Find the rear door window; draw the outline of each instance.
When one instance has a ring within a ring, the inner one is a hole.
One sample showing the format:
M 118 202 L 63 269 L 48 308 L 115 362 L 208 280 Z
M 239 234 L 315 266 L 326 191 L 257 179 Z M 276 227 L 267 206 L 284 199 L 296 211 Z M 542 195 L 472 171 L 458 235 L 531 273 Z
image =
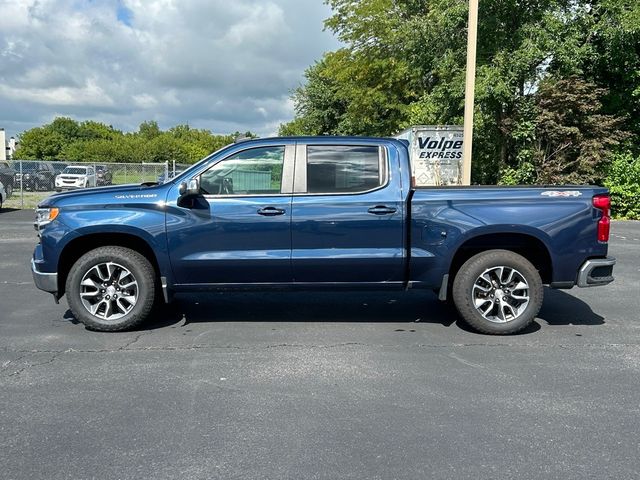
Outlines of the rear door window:
M 336 146 L 322 145 L 322 146 L 307 146 L 307 193 L 323 194 L 340 193 L 357 193 L 372 190 L 384 184 L 386 180 L 386 174 L 380 148 L 376 146 Z

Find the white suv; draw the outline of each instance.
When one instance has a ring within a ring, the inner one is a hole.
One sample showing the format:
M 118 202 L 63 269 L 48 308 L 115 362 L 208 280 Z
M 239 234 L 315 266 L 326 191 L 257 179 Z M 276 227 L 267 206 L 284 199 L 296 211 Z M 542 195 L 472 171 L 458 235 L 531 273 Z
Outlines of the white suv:
M 56 191 L 61 191 L 65 189 L 76 189 L 96 186 L 96 177 L 94 169 L 92 166 L 71 165 L 73 166 L 67 166 L 55 179 L 55 187 Z

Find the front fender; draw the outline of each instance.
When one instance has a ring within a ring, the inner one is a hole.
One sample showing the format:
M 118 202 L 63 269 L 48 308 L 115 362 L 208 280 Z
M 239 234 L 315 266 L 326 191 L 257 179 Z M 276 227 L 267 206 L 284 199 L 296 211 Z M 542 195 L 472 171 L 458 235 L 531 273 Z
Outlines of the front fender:
M 158 204 L 144 204 L 136 207 L 108 205 L 93 209 L 63 209 L 56 221 L 57 225 L 47 228 L 43 231 L 41 240 L 44 257 L 47 261 L 49 271 L 56 271 L 62 253 L 70 243 L 88 236 L 119 234 L 134 236 L 144 241 L 154 253 L 162 276 L 172 278 L 166 240 L 165 217 L 164 205 Z

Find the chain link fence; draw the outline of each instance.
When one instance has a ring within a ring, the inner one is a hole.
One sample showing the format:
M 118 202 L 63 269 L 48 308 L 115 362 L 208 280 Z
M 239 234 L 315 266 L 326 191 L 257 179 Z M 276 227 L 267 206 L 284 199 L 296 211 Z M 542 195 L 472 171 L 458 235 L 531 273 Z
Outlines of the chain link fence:
M 189 165 L 172 162 L 156 163 L 139 163 L 77 162 L 26 160 L 15 160 L 13 161 L 0 161 L 0 182 L 6 193 L 6 199 L 3 206 L 7 208 L 33 208 L 43 199 L 56 192 L 114 185 L 137 184 L 148 182 L 164 182 L 185 170 Z

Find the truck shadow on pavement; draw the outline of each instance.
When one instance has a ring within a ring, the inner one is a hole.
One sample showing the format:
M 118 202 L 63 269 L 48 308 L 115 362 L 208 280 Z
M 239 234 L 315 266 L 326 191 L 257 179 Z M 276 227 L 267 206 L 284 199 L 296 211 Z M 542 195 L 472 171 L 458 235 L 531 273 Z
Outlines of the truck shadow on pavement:
M 138 330 L 151 330 L 183 324 L 215 322 L 327 322 L 350 323 L 390 323 L 405 324 L 404 329 L 412 329 L 411 324 L 425 323 L 438 324 L 448 327 L 454 325 L 466 331 L 472 330 L 460 320 L 454 307 L 438 300 L 431 291 L 414 291 L 409 292 L 230 292 L 176 295 L 172 304 L 161 306 Z M 530 334 L 540 329 L 540 320 L 550 325 L 582 325 L 591 326 L 605 324 L 604 317 L 593 312 L 588 304 L 564 291 L 546 288 L 543 306 L 536 321 L 519 334 Z M 74 323 L 78 323 L 68 310 L 64 317 Z
M 456 311 L 446 304 L 438 301 L 434 294 L 427 292 L 305 292 L 231 292 L 200 294 L 182 294 L 175 297 L 173 303 L 161 313 L 155 315 L 147 325 L 148 328 L 156 328 L 184 321 L 190 323 L 213 322 L 290 322 L 385 323 L 440 323 L 448 327 L 457 321 Z
M 594 312 L 587 303 L 565 291 L 545 288 L 544 299 L 543 305 L 539 313 L 537 318 L 543 320 L 551 325 L 581 325 L 590 326 L 603 325 L 605 321 L 604 317 Z

